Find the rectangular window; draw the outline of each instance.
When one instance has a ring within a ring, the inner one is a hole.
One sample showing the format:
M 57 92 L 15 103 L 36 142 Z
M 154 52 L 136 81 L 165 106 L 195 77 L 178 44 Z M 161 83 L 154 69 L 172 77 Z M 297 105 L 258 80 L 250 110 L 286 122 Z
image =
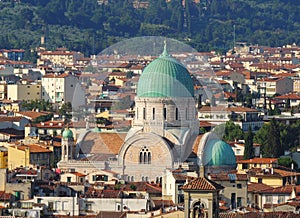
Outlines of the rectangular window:
M 237 197 L 237 207 L 241 207 L 242 205 L 242 198 L 241 197 Z
M 146 117 L 146 110 L 147 109 L 143 108 L 143 118 L 145 121 Z
M 71 182 L 71 177 L 67 177 L 67 182 Z
M 240 189 L 242 188 L 242 184 L 237 184 L 237 188 Z
M 188 108 L 186 108 L 186 120 L 188 120 Z
M 152 111 L 152 120 L 155 120 L 155 108 L 153 108 Z
M 271 195 L 266 195 L 266 203 L 272 203 L 273 200 L 273 196 Z
M 178 114 L 178 108 L 176 108 L 175 113 L 175 120 L 178 120 L 179 115 Z
M 167 117 L 166 118 L 167 113 L 166 115 L 167 109 L 165 108 L 163 108 L 163 117 L 165 121 Z
M 285 196 L 281 195 L 279 195 L 278 198 L 278 204 L 284 203 L 285 201 Z

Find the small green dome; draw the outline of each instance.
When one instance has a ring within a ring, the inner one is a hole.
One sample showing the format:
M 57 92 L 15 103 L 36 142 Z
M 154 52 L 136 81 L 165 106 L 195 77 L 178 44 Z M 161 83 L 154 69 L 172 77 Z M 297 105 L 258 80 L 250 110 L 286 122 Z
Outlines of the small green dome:
M 168 53 L 165 46 L 163 53 L 156 59 L 149 64 L 144 70 L 141 75 L 138 83 L 137 92 L 137 97 L 181 97 L 194 97 L 194 88 L 192 79 L 187 69 L 178 61 L 170 55 Z
M 62 136 L 64 138 L 73 138 L 73 132 L 69 129 L 67 128 L 63 131 Z
M 205 166 L 236 166 L 236 160 L 235 155 L 230 145 L 221 140 L 215 139 L 210 139 L 205 146 L 203 155 L 204 161 Z

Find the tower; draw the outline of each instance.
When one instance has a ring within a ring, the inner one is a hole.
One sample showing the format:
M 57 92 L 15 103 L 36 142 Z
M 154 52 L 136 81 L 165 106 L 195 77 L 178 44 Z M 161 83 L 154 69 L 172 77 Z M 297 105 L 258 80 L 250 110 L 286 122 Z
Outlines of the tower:
M 71 130 L 68 128 L 67 128 L 63 131 L 62 136 L 62 154 L 61 159 L 62 161 L 66 161 L 74 159 L 75 154 L 75 150 L 73 134 Z

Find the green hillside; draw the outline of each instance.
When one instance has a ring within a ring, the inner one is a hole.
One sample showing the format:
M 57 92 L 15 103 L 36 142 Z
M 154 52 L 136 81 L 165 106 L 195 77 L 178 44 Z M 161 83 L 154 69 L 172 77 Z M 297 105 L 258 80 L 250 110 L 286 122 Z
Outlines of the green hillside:
M 107 4 L 100 4 L 95 0 L 22 0 L 18 2 L 11 0 L 1 0 L 0 5 L 0 48 L 23 48 L 28 50 L 40 46 L 40 36 L 46 36 L 46 48 L 51 49 L 64 46 L 72 50 L 83 51 L 85 55 L 96 54 L 111 44 L 126 38 L 148 35 L 157 35 L 175 38 L 188 43 L 200 51 L 212 50 L 225 51 L 233 47 L 233 34 L 235 25 L 236 40 L 254 44 L 274 46 L 280 46 L 285 44 L 300 43 L 300 1 L 292 0 L 207 0 L 197 4 L 190 0 L 186 0 L 186 7 L 182 6 L 181 0 L 172 0 L 168 3 L 163 0 L 149 0 L 149 7 L 137 9 L 133 7 L 132 0 L 109 0 Z

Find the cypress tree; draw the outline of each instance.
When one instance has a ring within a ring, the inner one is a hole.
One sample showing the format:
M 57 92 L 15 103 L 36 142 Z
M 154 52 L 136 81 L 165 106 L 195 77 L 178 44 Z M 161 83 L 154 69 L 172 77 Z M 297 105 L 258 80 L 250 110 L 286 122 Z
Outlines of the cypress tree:
M 284 154 L 284 150 L 281 145 L 280 138 L 280 129 L 278 124 L 276 120 L 273 118 L 270 123 L 270 125 L 269 132 L 268 132 L 266 144 L 264 146 L 264 156 L 267 157 L 279 157 L 279 156 Z
M 245 142 L 244 153 L 244 157 L 242 158 L 246 159 L 250 159 L 254 157 L 254 153 L 253 140 L 254 135 L 252 131 L 251 126 L 250 126 L 248 131 L 245 136 Z

